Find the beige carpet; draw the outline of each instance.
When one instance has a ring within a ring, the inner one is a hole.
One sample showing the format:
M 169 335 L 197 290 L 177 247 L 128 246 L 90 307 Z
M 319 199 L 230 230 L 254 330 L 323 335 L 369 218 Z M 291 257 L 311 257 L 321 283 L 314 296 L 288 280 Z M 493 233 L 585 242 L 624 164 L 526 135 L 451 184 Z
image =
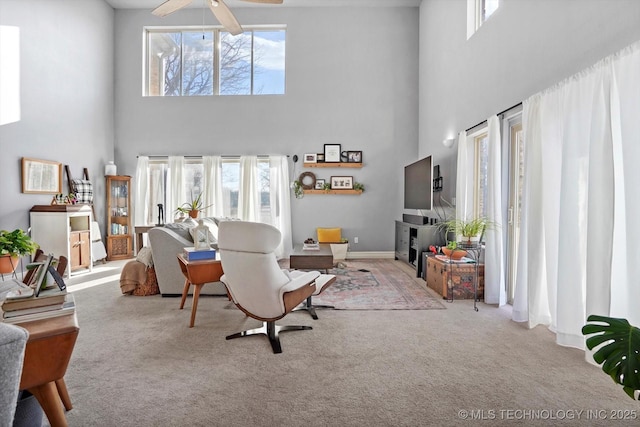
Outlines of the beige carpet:
M 479 304 L 479 312 L 473 312 L 472 301 L 455 301 L 442 310 L 322 310 L 314 322 L 306 312 L 291 313 L 280 323 L 311 325 L 313 330 L 282 334 L 283 354 L 273 354 L 266 338 L 256 337 L 225 341 L 225 335 L 259 324 L 246 318 L 239 310 L 225 310 L 226 298 L 201 297 L 195 327 L 188 329 L 191 301 L 180 311 L 178 298 L 122 296 L 114 272 L 95 273 L 104 276 L 93 282 L 85 278 L 74 278 L 69 285 L 75 296 L 81 330 L 65 381 L 75 408 L 66 414 L 70 426 L 370 426 L 567 425 L 575 426 L 616 425 L 638 425 L 638 421 L 613 421 L 600 419 L 620 411 L 640 409 L 597 367 L 587 364 L 581 351 L 555 345 L 553 333 L 542 327 L 529 330 L 511 321 L 508 309 Z M 600 410 L 599 419 L 587 418 L 587 410 Z M 484 423 L 473 422 L 468 417 L 485 418 Z M 546 419 L 534 421 L 536 414 Z

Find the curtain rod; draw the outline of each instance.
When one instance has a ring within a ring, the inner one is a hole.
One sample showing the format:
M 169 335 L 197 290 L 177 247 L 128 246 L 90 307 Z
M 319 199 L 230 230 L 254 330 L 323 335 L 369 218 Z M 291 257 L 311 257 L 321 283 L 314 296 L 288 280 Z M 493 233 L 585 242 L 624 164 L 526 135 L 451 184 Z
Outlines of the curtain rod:
M 158 159 L 162 159 L 170 157 L 170 155 L 149 155 L 145 157 Z M 191 159 L 196 159 L 204 157 L 204 155 L 185 155 L 187 156 L 183 156 L 183 157 Z M 238 158 L 242 156 L 240 155 L 220 155 L 220 157 L 225 158 Z M 271 155 L 257 155 L 257 157 L 268 157 Z M 137 155 L 136 158 L 140 158 L 140 155 Z M 286 157 L 290 157 L 290 155 L 286 155 Z
M 497 116 L 503 115 L 505 113 L 522 105 L 522 102 L 520 102 L 504 110 L 497 114 Z M 470 130 L 480 126 L 486 123 L 487 121 L 488 120 L 484 120 L 464 131 L 469 132 Z

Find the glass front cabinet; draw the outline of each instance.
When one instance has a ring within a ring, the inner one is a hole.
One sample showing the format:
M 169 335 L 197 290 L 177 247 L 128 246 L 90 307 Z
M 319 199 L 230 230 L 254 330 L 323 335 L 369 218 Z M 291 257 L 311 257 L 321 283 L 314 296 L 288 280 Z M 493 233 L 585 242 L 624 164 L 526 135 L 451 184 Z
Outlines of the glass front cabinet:
M 107 219 L 107 254 L 108 260 L 117 260 L 131 258 L 133 257 L 133 230 L 131 224 L 131 201 L 130 192 L 131 176 L 108 175 L 106 178 L 106 191 L 107 201 L 106 205 Z

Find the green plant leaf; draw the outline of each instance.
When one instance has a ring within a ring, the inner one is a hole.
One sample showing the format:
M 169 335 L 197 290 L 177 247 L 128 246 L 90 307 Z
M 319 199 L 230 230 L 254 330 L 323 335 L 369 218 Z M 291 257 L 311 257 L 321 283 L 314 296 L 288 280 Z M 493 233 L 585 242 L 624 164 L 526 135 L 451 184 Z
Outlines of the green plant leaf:
M 586 345 L 591 350 L 598 347 L 593 356 L 595 361 L 601 365 L 602 370 L 610 376 L 615 383 L 622 385 L 626 394 L 635 400 L 637 393 L 640 401 L 640 361 L 640 329 L 629 324 L 626 319 L 614 318 L 596 315 L 591 315 L 587 318 L 588 323 L 582 328 L 583 335 L 587 336 Z

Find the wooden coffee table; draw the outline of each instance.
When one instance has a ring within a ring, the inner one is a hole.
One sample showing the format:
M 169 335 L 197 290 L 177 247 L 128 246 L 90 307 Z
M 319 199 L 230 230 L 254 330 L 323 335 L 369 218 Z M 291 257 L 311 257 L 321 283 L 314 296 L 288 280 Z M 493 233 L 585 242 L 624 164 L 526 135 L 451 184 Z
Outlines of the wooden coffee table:
M 330 244 L 323 244 L 321 243 L 318 250 L 303 250 L 303 244 L 295 246 L 290 256 L 290 268 L 304 270 L 324 270 L 328 275 L 328 270 L 334 267 L 333 255 Z M 335 308 L 330 306 L 312 304 L 312 296 L 310 296 L 303 305 L 293 311 L 306 310 L 314 320 L 318 319 L 315 308 Z
M 323 244 L 321 243 L 318 250 L 303 250 L 303 245 L 301 244 L 295 246 L 290 256 L 290 269 L 315 270 L 320 270 L 324 269 L 326 274 L 330 268 L 333 268 L 334 263 L 332 250 L 331 249 L 330 244 Z

